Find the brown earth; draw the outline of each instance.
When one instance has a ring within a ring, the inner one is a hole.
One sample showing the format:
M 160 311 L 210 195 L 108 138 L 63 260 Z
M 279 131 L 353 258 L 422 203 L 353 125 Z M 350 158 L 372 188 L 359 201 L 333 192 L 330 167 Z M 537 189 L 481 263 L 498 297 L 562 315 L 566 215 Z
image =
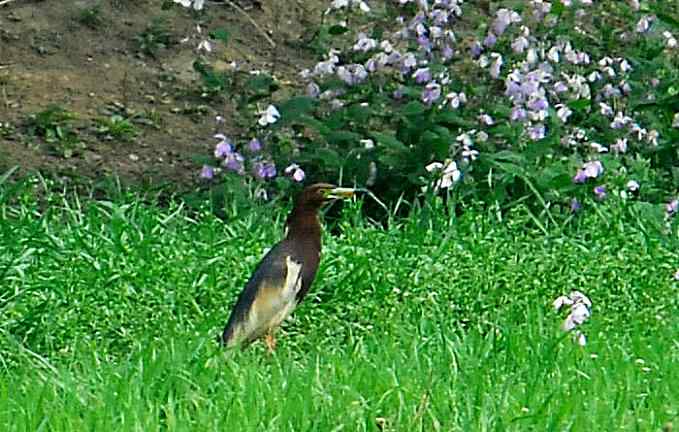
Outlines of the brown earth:
M 223 2 L 208 2 L 205 12 L 196 14 L 177 5 L 162 11 L 162 1 L 102 0 L 98 1 L 14 0 L 0 7 L 0 173 L 19 165 L 19 173 L 38 171 L 62 178 L 96 178 L 114 174 L 129 182 L 153 184 L 172 182 L 187 185 L 196 179 L 201 164 L 193 157 L 208 155 L 212 149 L 216 114 L 226 118 L 225 132 L 238 135 L 237 116 L 232 98 L 200 98 L 200 79 L 192 67 L 199 41 L 195 28 L 200 23 L 203 36 L 210 30 L 221 28 L 229 32 L 229 42 L 216 44 L 209 58 L 211 64 L 224 67 L 234 61 L 244 69 L 271 71 L 282 83 L 291 85 L 298 70 L 312 63 L 314 56 L 305 44 L 321 19 L 323 1 L 313 0 L 286 0 L 238 1 L 241 11 Z M 31 116 L 54 104 L 75 114 L 73 128 L 82 144 L 70 157 L 65 157 L 58 144 L 50 143 L 27 127 Z M 139 134 L 129 142 L 96 133 L 96 121 L 121 112 L 135 119 Z M 162 17 L 175 44 L 146 53 L 138 39 L 153 20 Z M 265 30 L 276 44 L 275 50 L 261 32 Z M 259 30 L 249 20 L 258 23 Z

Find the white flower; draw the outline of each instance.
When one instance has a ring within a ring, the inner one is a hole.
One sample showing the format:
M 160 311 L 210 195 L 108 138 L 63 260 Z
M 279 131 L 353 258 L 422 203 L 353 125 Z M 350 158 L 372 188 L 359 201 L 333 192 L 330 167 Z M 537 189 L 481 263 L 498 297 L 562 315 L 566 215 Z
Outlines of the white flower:
M 578 326 L 583 323 L 589 318 L 590 314 L 589 308 L 583 303 L 574 303 L 571 308 L 571 312 L 567 317 L 562 326 L 565 331 L 570 331 L 574 329 Z
M 563 104 L 559 104 L 555 106 L 559 109 L 557 109 L 557 115 L 561 120 L 564 123 L 566 123 L 568 119 L 572 114 L 572 110 L 567 107 L 567 106 Z
M 638 191 L 640 186 L 638 182 L 634 180 L 630 180 L 626 183 L 626 187 L 629 191 L 634 192 Z
M 459 171 L 455 162 L 450 160 L 446 160 L 446 165 L 440 162 L 432 162 L 424 168 L 429 172 L 442 171 L 441 177 L 435 184 L 435 189 L 446 189 L 450 187 L 454 183 L 458 181 L 461 177 L 461 172 Z
M 567 296 L 559 296 L 553 303 L 553 307 L 557 312 L 566 307 L 570 307 L 570 311 L 561 327 L 565 332 L 573 331 L 574 340 L 581 346 L 586 345 L 586 338 L 584 334 L 576 328 L 582 324 L 590 317 L 592 304 L 589 298 L 581 292 L 577 291 L 573 291 Z
M 212 52 L 212 47 L 211 43 L 208 40 L 204 40 L 200 42 L 197 48 L 199 51 L 203 50 L 209 53 L 210 52 Z
M 194 10 L 200 10 L 203 8 L 204 4 L 204 0 L 173 0 L 175 4 L 176 3 L 181 4 L 182 6 L 187 8 L 192 6 L 193 5 Z
M 366 52 L 371 50 L 377 47 L 377 40 L 370 38 L 364 33 L 359 33 L 357 43 L 353 47 L 353 51 L 359 51 Z
M 359 142 L 363 145 L 365 149 L 369 150 L 375 147 L 374 142 L 373 140 L 369 139 L 363 139 Z
M 649 131 L 646 137 L 647 141 L 652 144 L 652 145 L 657 147 L 658 145 L 659 132 L 656 130 L 653 130 Z
M 614 112 L 611 106 L 605 103 L 601 102 L 599 104 L 601 114 L 607 116 L 612 116 Z
M 672 122 L 672 127 L 675 128 L 679 128 L 679 112 L 677 112 L 676 114 L 675 112 Z
M 371 10 L 368 6 L 364 1 L 360 0 L 333 0 L 330 7 L 330 10 L 335 9 L 339 9 L 352 6 L 357 6 L 364 12 L 368 12 Z
M 622 60 L 620 63 L 620 68 L 623 73 L 625 73 L 632 70 L 632 67 L 626 59 L 622 59 Z
M 538 56 L 537 52 L 534 48 L 530 48 L 529 50 L 528 48 L 526 60 L 529 64 L 533 64 L 537 62 L 538 60 Z
M 262 114 L 258 122 L 261 126 L 265 126 L 276 123 L 280 117 L 280 114 L 276 107 L 270 104 Z
M 590 82 L 594 82 L 600 80 L 601 78 L 601 74 L 597 71 L 593 71 L 588 75 L 588 79 Z M 607 69 L 611 69 L 612 71 L 612 67 Z
M 595 142 L 591 142 L 590 145 L 590 147 L 598 153 L 604 153 L 608 152 L 608 148 L 600 144 Z
M 446 99 L 449 103 L 452 108 L 455 109 L 459 108 L 462 104 L 466 102 L 466 95 L 462 92 L 459 93 L 453 92 L 449 93 L 445 96 Z M 678 113 L 677 118 L 679 118 L 679 114 Z
M 456 141 L 460 142 L 465 146 L 469 146 L 473 145 L 473 142 L 469 133 L 465 133 L 461 134 L 456 137 Z M 474 132 L 473 130 L 472 133 Z
M 583 347 L 586 345 L 587 339 L 586 341 L 586 336 L 581 332 L 579 330 L 575 330 L 573 333 L 574 340 L 579 346 Z
M 559 63 L 559 50 L 557 46 L 553 47 L 549 50 L 547 55 L 548 59 L 555 63 Z
M 498 79 L 500 76 L 501 68 L 503 64 L 503 56 L 497 53 L 491 53 L 491 57 L 495 59 L 495 60 L 491 66 L 490 70 L 490 74 L 492 78 Z
M 636 31 L 639 33 L 644 33 L 648 31 L 652 22 L 654 18 L 653 16 L 643 16 L 638 22 L 636 26 Z
M 491 126 L 495 123 L 493 119 L 490 115 L 484 113 L 479 115 L 478 118 L 481 123 L 487 126 Z
M 553 303 L 553 307 L 557 313 L 562 307 L 566 306 L 570 306 L 574 303 L 573 302 L 568 296 L 558 296 Z

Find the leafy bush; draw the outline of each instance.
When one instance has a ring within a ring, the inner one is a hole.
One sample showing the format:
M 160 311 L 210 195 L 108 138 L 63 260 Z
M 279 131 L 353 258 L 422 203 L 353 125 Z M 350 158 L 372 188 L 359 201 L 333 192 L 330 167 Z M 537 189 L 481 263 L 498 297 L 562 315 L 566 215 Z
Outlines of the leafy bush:
M 368 186 L 389 201 L 417 196 L 426 186 L 435 191 L 452 188 L 460 200 L 480 200 L 503 207 L 522 201 L 550 211 L 556 204 L 565 215 L 579 209 L 582 202 L 602 200 L 611 195 L 663 203 L 674 196 L 679 185 L 679 152 L 674 144 L 679 137 L 679 60 L 676 35 L 678 7 L 664 3 L 650 3 L 641 8 L 637 2 L 554 1 L 502 2 L 488 11 L 456 0 L 430 2 L 401 0 L 386 2 L 372 10 L 365 1 L 333 1 L 313 46 L 328 53 L 315 67 L 301 72 L 307 95 L 295 95 L 273 103 L 250 129 L 270 155 L 271 163 L 301 167 L 309 178 Z M 228 158 L 219 158 L 211 164 L 229 165 Z M 255 175 L 267 181 L 275 176 Z
M 77 151 L 81 150 L 84 146 L 72 124 L 76 118 L 76 114 L 57 105 L 50 105 L 48 108 L 33 115 L 31 115 L 27 123 L 28 130 L 31 135 L 38 136 L 44 139 L 56 153 L 67 158 L 71 157 Z

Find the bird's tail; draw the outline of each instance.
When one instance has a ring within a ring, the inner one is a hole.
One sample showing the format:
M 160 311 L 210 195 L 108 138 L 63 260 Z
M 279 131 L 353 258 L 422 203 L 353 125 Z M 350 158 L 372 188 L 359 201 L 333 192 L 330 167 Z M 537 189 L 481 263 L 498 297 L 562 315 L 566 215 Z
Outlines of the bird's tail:
M 238 343 L 236 336 L 236 326 L 233 319 L 229 319 L 229 320 L 222 333 L 221 337 L 218 338 L 218 341 L 223 347 L 230 348 L 234 346 Z

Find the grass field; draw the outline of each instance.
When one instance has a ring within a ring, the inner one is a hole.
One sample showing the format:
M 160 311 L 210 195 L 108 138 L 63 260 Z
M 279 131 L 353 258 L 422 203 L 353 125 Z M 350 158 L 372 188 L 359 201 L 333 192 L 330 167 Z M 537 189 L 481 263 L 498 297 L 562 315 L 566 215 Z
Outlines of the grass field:
M 679 423 L 679 287 L 671 277 L 679 265 L 677 229 L 664 232 L 639 216 L 635 205 L 605 204 L 571 220 L 567 226 L 537 228 L 520 208 L 498 220 L 495 214 L 470 210 L 454 220 L 414 217 L 381 229 L 360 218 L 356 203 L 344 207 L 343 216 L 325 236 L 324 259 L 311 294 L 279 334 L 279 349 L 269 357 L 260 343 L 245 351 L 225 354 L 215 343 L 234 299 L 262 254 L 280 236 L 283 212 L 271 223 L 271 209 L 236 215 L 223 222 L 207 214 L 195 214 L 178 205 L 162 208 L 130 196 L 111 202 L 83 202 L 51 193 L 39 205 L 22 194 L 10 200 L 0 193 L 0 431 L 340 431 L 502 431 L 506 430 L 565 431 L 658 431 Z M 581 348 L 558 328 L 564 317 L 552 311 L 551 301 L 577 288 L 593 299 L 592 317 L 583 327 L 589 343 Z

